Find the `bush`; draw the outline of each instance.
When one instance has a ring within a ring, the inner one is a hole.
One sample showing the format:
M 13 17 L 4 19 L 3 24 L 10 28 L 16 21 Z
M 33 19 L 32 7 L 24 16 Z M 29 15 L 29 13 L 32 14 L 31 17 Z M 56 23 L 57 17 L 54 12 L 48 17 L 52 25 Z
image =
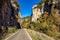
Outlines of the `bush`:
M 16 31 L 16 28 L 14 27 L 9 27 L 8 32 L 8 33 L 12 33 Z

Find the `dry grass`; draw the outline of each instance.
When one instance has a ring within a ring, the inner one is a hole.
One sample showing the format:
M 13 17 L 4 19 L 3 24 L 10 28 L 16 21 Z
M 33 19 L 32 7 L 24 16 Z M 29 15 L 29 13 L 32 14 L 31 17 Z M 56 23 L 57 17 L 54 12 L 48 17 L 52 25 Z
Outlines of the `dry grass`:
M 32 38 L 32 40 L 55 40 L 55 39 L 51 37 L 46 35 L 47 34 L 40 33 L 36 31 L 28 29 L 27 30 L 28 32 Z

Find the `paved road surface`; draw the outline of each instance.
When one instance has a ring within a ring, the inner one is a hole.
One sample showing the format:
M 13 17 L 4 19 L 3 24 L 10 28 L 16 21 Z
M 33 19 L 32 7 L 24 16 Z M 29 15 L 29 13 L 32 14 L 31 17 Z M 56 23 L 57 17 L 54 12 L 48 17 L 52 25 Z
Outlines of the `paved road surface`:
M 19 29 L 19 30 L 16 34 L 6 40 L 31 40 L 24 29 Z

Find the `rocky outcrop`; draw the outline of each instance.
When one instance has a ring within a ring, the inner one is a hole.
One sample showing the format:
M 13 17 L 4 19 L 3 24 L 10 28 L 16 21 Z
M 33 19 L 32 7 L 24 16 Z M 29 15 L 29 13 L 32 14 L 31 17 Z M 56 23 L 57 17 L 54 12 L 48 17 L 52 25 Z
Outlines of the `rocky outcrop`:
M 37 6 L 39 5 L 34 5 L 32 8 L 32 21 L 35 22 L 41 15 L 41 11 L 39 7 Z
M 23 22 L 21 13 L 18 13 L 18 16 L 17 16 L 19 24 L 21 25 L 22 23 Z
M 11 21 L 13 26 L 15 26 L 19 29 L 20 28 L 20 24 L 18 20 L 19 20 L 18 16 L 19 18 L 19 6 L 17 2 L 17 0 L 11 0 L 11 2 L 14 12 L 13 10 L 13 15 L 11 16 L 12 20 L 13 21 Z
M 17 3 L 17 0 L 0 0 L 0 32 L 2 29 L 2 25 L 6 31 L 7 29 L 8 31 L 8 27 L 12 24 L 14 26 L 16 26 L 16 28 L 20 28 L 18 26 L 18 18 L 15 16 L 18 16 L 19 6 Z
M 32 9 L 32 21 L 34 22 L 43 14 L 45 13 L 43 12 L 48 12 L 48 15 L 52 14 L 51 13 L 52 8 L 56 8 L 58 10 L 56 11 L 58 15 L 59 13 L 60 15 L 60 8 L 59 4 L 60 6 L 59 2 L 60 2 L 59 0 L 42 0 L 41 3 L 39 3 L 33 6 Z

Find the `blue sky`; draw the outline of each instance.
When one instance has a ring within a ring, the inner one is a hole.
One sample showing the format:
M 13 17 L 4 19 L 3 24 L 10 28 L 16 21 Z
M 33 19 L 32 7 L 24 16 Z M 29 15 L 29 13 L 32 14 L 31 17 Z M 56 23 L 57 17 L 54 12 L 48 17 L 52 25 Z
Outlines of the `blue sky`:
M 19 11 L 22 15 L 22 17 L 30 16 L 32 13 L 32 6 L 37 3 L 41 1 L 39 0 L 18 0 L 18 2 L 20 6 L 20 10 Z

